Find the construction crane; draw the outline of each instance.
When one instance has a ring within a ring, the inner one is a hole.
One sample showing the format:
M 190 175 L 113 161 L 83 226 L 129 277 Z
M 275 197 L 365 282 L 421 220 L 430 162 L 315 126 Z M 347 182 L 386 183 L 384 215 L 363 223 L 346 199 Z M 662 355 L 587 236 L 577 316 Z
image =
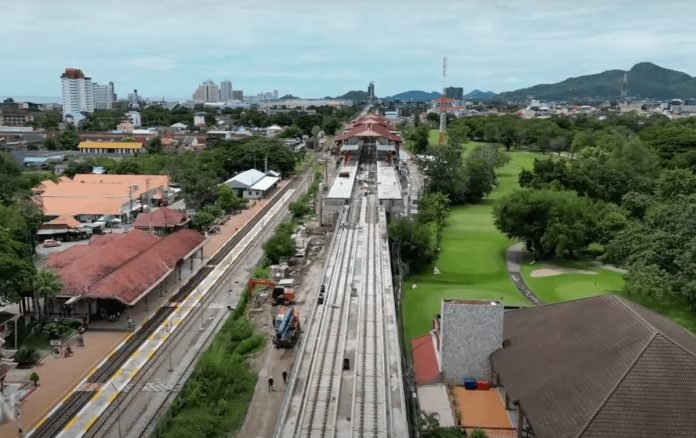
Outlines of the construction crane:
M 273 338 L 273 344 L 278 348 L 282 347 L 287 348 L 292 347 L 296 343 L 300 333 L 300 322 L 299 313 L 297 309 L 293 307 L 287 307 L 283 306 L 280 310 L 274 320 L 274 324 L 275 334 Z
M 249 298 L 251 298 L 254 288 L 259 285 L 268 287 L 273 289 L 272 296 L 273 300 L 278 304 L 287 304 L 295 302 L 295 290 L 290 285 L 294 282 L 291 280 L 282 280 L 277 283 L 272 280 L 267 279 L 249 278 L 247 285 L 247 291 Z
M 440 115 L 439 132 L 438 145 L 445 145 L 446 126 L 447 118 L 447 112 L 446 105 L 444 99 L 440 103 Z M 446 87 L 447 67 L 448 58 L 444 56 L 442 64 L 442 93 L 443 99 L 446 95 Z

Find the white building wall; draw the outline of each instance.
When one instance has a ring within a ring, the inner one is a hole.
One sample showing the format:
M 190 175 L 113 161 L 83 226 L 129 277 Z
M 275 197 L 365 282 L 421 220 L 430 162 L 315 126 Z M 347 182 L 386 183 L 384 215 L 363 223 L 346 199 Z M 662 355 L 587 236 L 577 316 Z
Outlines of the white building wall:
M 114 94 L 113 83 L 112 82 L 102 85 L 97 83 L 93 83 L 94 102 L 95 109 L 112 109 L 113 103 L 113 98 Z
M 62 78 L 63 108 L 63 116 L 72 115 L 75 119 L 80 118 L 79 113 L 84 112 L 90 113 L 94 112 L 94 92 L 92 82 L 90 78 L 81 78 L 77 79 L 69 78 Z
M 136 111 L 130 111 L 126 113 L 126 115 L 128 119 L 134 126 L 135 127 L 141 127 L 142 125 L 141 116 L 140 112 Z

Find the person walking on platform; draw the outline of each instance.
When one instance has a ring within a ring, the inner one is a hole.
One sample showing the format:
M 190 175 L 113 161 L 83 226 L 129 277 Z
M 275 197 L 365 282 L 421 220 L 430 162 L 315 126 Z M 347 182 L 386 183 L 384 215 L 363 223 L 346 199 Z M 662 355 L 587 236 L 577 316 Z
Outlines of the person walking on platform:
M 273 390 L 273 385 L 274 381 L 272 377 L 271 376 L 268 380 L 269 392 L 272 392 Z
M 288 375 L 287 371 L 283 371 L 282 373 L 282 377 L 285 385 L 287 385 L 287 379 Z

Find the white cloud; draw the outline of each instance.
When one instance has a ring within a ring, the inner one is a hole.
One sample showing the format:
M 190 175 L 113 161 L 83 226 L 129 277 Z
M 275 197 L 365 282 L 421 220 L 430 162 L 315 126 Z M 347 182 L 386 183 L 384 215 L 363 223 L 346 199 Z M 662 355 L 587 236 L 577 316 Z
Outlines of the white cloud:
M 0 46 L 0 59 L 12 59 L 13 69 L 4 69 L 0 94 L 58 94 L 57 74 L 68 64 L 83 68 L 98 81 L 114 80 L 118 88 L 139 88 L 147 94 L 189 95 L 199 82 L 210 77 L 216 80 L 227 78 L 250 92 L 276 88 L 307 96 L 321 96 L 363 87 L 373 79 L 382 95 L 415 88 L 436 89 L 440 88 L 440 60 L 445 54 L 450 59 L 449 84 L 500 91 L 615 68 L 628 68 L 637 61 L 656 61 L 667 67 L 678 66 L 696 75 L 696 59 L 692 54 L 696 36 L 688 30 L 696 28 L 696 4 L 688 0 L 662 0 L 658 2 L 637 2 L 633 0 L 498 0 L 485 2 L 474 0 L 354 0 L 347 2 L 312 0 L 197 0 L 168 0 L 165 4 L 132 0 L 21 0 L 0 0 L 0 38 L 14 43 Z
M 164 56 L 138 56 L 140 57 L 129 58 L 126 62 L 129 66 L 145 70 L 156 71 L 163 71 L 172 70 L 177 67 L 175 61 L 171 58 Z

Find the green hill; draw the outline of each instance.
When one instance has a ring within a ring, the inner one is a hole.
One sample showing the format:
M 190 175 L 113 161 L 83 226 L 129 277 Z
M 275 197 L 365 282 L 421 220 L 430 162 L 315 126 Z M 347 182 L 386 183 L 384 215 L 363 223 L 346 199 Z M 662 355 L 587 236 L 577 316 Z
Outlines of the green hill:
M 602 100 L 620 98 L 623 79 L 625 71 L 621 70 L 610 70 L 601 73 L 570 78 L 556 84 L 542 84 L 514 91 L 498 94 L 499 98 L 509 100 L 523 100 L 531 98 L 546 100 Z M 647 98 L 664 100 L 675 98 L 696 98 L 696 79 L 685 73 L 664 68 L 648 62 L 644 62 L 634 65 L 627 73 L 627 95 L 631 98 Z
M 362 90 L 355 90 L 347 92 L 343 95 L 337 97 L 337 99 L 342 99 L 358 101 L 368 100 L 369 96 L 367 92 Z

